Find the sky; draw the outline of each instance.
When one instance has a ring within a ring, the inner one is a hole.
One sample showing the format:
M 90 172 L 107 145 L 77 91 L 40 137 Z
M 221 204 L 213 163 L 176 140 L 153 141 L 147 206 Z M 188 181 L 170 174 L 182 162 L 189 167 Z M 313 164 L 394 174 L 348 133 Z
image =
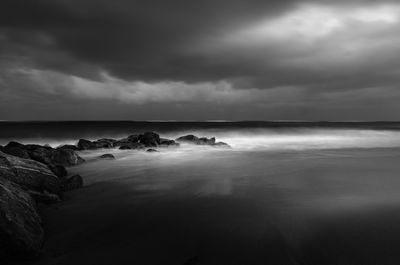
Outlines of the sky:
M 400 120 L 400 1 L 348 0 L 324 0 L 314 1 L 292 0 L 269 1 L 265 0 L 112 0 L 2 0 L 0 11 L 0 120 Z

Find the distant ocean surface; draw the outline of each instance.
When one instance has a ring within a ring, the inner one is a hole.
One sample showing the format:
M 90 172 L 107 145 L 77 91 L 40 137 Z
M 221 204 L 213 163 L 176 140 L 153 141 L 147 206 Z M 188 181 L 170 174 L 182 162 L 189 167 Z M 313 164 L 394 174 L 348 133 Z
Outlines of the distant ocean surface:
M 83 175 L 86 188 L 69 193 L 66 200 L 58 206 L 44 209 L 47 236 L 44 259 L 34 264 L 60 265 L 79 264 L 196 264 L 223 265 L 236 264 L 307 265 L 389 265 L 400 264 L 400 127 L 399 122 L 156 122 L 105 122 L 0 122 L 0 145 L 12 140 L 27 143 L 47 143 L 53 146 L 69 143 L 76 143 L 78 139 L 122 138 L 128 135 L 148 131 L 158 132 L 162 137 L 173 138 L 186 134 L 213 137 L 232 145 L 232 149 L 184 145 L 179 148 L 167 148 L 155 153 L 133 150 L 105 149 L 79 152 L 87 163 L 69 168 L 69 172 Z M 117 160 L 97 160 L 98 155 L 111 152 Z
M 186 134 L 193 134 L 210 137 L 215 136 L 218 140 L 227 142 L 234 147 L 241 149 L 267 149 L 271 150 L 282 149 L 298 149 L 361 148 L 400 147 L 400 122 L 272 122 L 191 122 L 172 122 L 96 121 L 66 121 L 64 122 L 0 122 L 0 144 L 3 145 L 12 140 L 29 143 L 49 144 L 53 146 L 76 143 L 81 138 L 92 140 L 103 138 L 122 138 L 132 134 L 148 131 L 156 131 L 164 137 L 174 138 Z

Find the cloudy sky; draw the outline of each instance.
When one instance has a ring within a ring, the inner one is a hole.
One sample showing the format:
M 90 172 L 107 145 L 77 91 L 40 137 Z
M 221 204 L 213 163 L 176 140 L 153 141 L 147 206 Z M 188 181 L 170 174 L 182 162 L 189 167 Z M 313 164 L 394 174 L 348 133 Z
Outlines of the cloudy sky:
M 400 1 L 332 0 L 307 1 L 299 0 L 268 1 L 264 0 L 112 0 L 2 0 L 0 11 L 0 119 L 5 120 L 111 120 L 385 120 L 400 120 Z

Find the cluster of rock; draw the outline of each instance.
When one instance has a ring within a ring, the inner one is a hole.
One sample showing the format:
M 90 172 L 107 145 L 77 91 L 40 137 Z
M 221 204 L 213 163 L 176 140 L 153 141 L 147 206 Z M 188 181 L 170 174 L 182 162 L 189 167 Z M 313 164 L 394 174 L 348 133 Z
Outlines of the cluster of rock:
M 147 152 L 158 152 L 158 148 L 169 147 L 177 147 L 182 143 L 213 146 L 230 147 L 226 143 L 218 142 L 213 138 L 198 137 L 193 135 L 182 136 L 174 140 L 162 138 L 155 132 L 146 132 L 142 134 L 135 134 L 119 140 L 111 139 L 101 139 L 94 141 L 80 139 L 76 145 L 65 145 L 55 148 L 33 144 L 26 145 L 16 142 L 10 142 L 5 147 L 0 146 L 0 258 L 5 256 L 24 257 L 36 256 L 40 251 L 44 238 L 44 233 L 41 223 L 41 218 L 37 211 L 37 203 L 52 203 L 61 201 L 63 197 L 63 192 L 82 187 L 83 181 L 80 175 L 69 176 L 66 167 L 80 164 L 84 162 L 77 151 L 105 148 L 134 149 L 147 149 Z M 99 159 L 116 159 L 112 154 L 102 154 Z
M 194 135 L 185 135 L 187 136 L 183 136 L 176 139 L 176 141 L 182 143 L 186 143 L 198 145 L 218 146 L 223 147 L 229 147 L 229 145 L 223 142 L 216 142 L 216 141 L 215 137 L 209 138 L 204 137 L 200 137 L 200 138 Z
M 63 192 L 83 186 L 83 181 L 80 175 L 69 176 L 65 167 L 82 163 L 84 161 L 75 151 L 68 149 L 55 149 L 48 146 L 32 145 L 25 145 L 15 142 L 11 142 L 4 147 L 0 147 L 0 256 L 5 257 L 31 257 L 38 254 L 42 245 L 44 238 L 44 232 L 41 223 L 41 219 L 37 211 L 37 203 L 52 203 L 61 201 L 63 197 Z
M 104 148 L 118 148 L 123 150 L 130 149 L 147 149 L 147 151 L 151 152 L 158 151 L 153 148 L 164 147 L 179 147 L 181 143 L 186 143 L 198 145 L 203 145 L 225 147 L 229 147 L 229 145 L 223 142 L 216 142 L 215 138 L 198 137 L 193 135 L 188 135 L 180 137 L 174 140 L 171 139 L 161 138 L 160 135 L 154 132 L 146 132 L 142 134 L 134 134 L 122 139 L 117 140 L 113 139 L 103 138 L 98 140 L 92 141 L 84 139 L 80 139 L 76 145 L 66 145 L 59 147 L 59 149 L 80 150 L 90 150 Z

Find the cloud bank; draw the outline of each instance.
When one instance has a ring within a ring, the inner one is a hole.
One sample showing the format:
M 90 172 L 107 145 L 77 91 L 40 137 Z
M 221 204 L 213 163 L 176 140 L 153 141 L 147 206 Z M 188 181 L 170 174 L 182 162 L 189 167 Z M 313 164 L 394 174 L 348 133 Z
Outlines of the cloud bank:
M 180 0 L 164 1 L 93 1 L 39 0 L 35 1 L 5 0 L 0 11 L 0 119 L 75 119 L 71 105 L 86 101 L 86 112 L 92 115 L 84 118 L 99 119 L 106 117 L 120 119 L 159 119 L 161 108 L 166 119 L 189 119 L 201 109 L 200 118 L 211 119 L 216 115 L 220 119 L 330 119 L 399 119 L 397 103 L 400 98 L 399 88 L 400 78 L 400 4 L 394 1 L 303 1 L 299 0 L 269 1 L 209 0 L 194 2 Z M 145 117 L 131 114 L 132 108 L 137 113 L 145 113 Z M 23 113 L 27 107 L 31 115 Z M 66 105 L 55 107 L 55 102 Z

